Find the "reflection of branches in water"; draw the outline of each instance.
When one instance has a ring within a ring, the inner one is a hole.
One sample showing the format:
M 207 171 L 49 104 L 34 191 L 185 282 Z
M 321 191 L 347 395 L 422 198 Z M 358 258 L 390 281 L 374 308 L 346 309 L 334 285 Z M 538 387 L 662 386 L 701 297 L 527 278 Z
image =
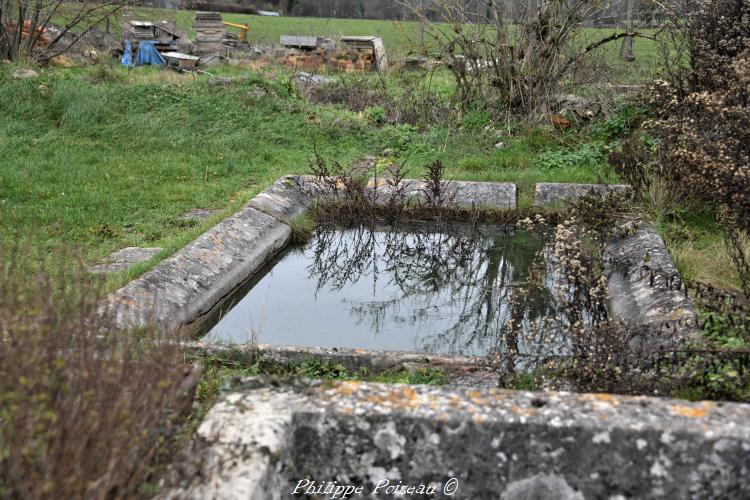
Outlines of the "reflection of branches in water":
M 348 284 L 356 282 L 371 270 L 373 276 L 377 277 L 376 239 L 374 231 L 356 231 L 338 232 L 334 227 L 322 226 L 317 229 L 311 244 L 314 259 L 311 271 L 311 275 L 317 276 L 318 282 L 316 287 L 318 291 L 327 285 L 334 290 L 339 290 Z
M 432 318 L 450 313 L 455 318 L 445 330 L 432 333 L 420 341 L 424 350 L 463 353 L 492 349 L 510 350 L 501 346 L 503 330 L 510 317 L 510 295 L 519 287 L 542 244 L 539 238 L 524 237 L 507 230 L 479 229 L 464 225 L 434 225 L 427 226 L 412 226 L 385 232 L 361 225 L 343 232 L 331 227 L 320 227 L 310 247 L 314 258 L 309 272 L 317 278 L 318 290 L 326 286 L 337 289 L 371 275 L 375 287 L 380 265 L 389 285 L 397 289 L 400 297 L 351 305 L 353 314 L 370 319 L 374 332 L 382 331 L 386 319 L 419 325 Z M 533 290 L 520 321 L 528 324 L 548 314 L 551 310 L 542 290 Z M 404 309 L 406 315 L 401 314 L 402 305 L 408 302 L 410 307 Z
M 501 380 L 534 367 L 549 367 L 554 360 L 573 357 L 586 358 L 598 349 L 598 345 L 605 337 L 607 346 L 614 346 L 613 340 L 625 341 L 614 337 L 598 336 L 598 332 L 606 332 L 607 314 L 606 308 L 607 290 L 607 281 L 601 273 L 603 248 L 591 239 L 591 232 L 577 225 L 574 220 L 567 220 L 556 227 L 554 236 L 541 253 L 539 261 L 532 267 L 526 287 L 544 287 L 553 294 L 556 314 L 528 327 L 512 322 L 506 337 L 515 339 L 507 344 L 511 346 L 515 343 L 519 348 L 509 350 L 504 357 L 499 357 L 498 369 Z M 516 294 L 512 300 L 514 310 L 523 310 L 521 306 L 528 294 Z

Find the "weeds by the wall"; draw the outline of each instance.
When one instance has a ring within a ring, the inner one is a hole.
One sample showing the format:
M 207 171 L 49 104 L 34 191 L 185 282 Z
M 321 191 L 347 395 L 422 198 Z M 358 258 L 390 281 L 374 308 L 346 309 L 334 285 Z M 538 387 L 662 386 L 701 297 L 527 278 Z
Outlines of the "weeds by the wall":
M 384 169 L 373 159 L 358 161 L 346 167 L 335 161 L 327 160 L 313 148 L 313 157 L 309 163 L 307 180 L 301 179 L 297 188 L 306 196 L 317 201 L 310 207 L 313 218 L 319 221 L 346 220 L 361 220 L 410 218 L 418 220 L 448 218 L 477 222 L 484 220 L 515 222 L 518 218 L 518 212 L 460 208 L 455 203 L 456 192 L 451 182 L 444 179 L 445 166 L 439 159 L 426 165 L 424 177 L 420 180 L 406 179 L 405 162 L 391 162 Z
M 323 380 L 357 380 L 374 382 L 420 384 L 441 385 L 445 383 L 445 374 L 439 370 L 432 368 L 424 368 L 413 370 L 402 368 L 378 370 L 369 370 L 364 368 L 354 371 L 342 365 L 311 358 L 299 363 L 288 362 L 282 363 L 252 352 L 233 357 L 230 353 L 214 354 L 206 352 L 196 352 L 188 357 L 194 362 L 203 366 L 204 372 L 197 389 L 197 403 L 204 411 L 209 408 L 222 388 L 232 384 L 233 380 L 256 376 L 286 378 L 302 377 Z
M 313 218 L 307 215 L 303 215 L 289 220 L 289 225 L 292 231 L 292 243 L 300 243 L 308 240 L 314 231 L 315 226 L 315 222 Z
M 542 348 L 523 354 L 514 351 L 512 364 L 500 357 L 498 365 L 500 384 L 513 387 L 533 379 L 534 385 L 588 392 L 610 392 L 632 394 L 653 394 L 698 399 L 713 399 L 747 401 L 750 397 L 750 303 L 744 295 L 724 291 L 699 283 L 684 283 L 676 276 L 664 276 L 666 283 L 690 293 L 701 313 L 697 321 L 663 322 L 658 326 L 637 326 L 608 318 L 603 308 L 606 295 L 603 250 L 607 241 L 627 230 L 633 212 L 624 196 L 614 195 L 607 197 L 584 197 L 572 205 L 568 219 L 558 226 L 553 244 L 563 282 L 572 286 L 564 289 L 562 310 L 557 313 L 571 324 L 568 352 L 560 352 Z M 607 262 L 616 272 L 633 273 L 643 263 Z M 537 268 L 532 268 L 531 284 L 543 277 Z M 653 283 L 660 270 L 651 268 L 648 275 Z M 536 367 L 532 372 L 517 371 L 518 367 Z
M 454 204 L 455 192 L 451 192 L 450 187 L 450 182 L 446 182 L 444 179 L 445 168 L 441 160 L 436 160 L 426 166 L 425 173 L 421 190 L 426 204 L 432 208 L 449 207 Z
M 391 124 L 406 124 L 418 126 L 427 126 L 437 123 L 443 123 L 453 116 L 450 100 L 442 98 L 435 91 L 425 88 L 420 81 L 396 76 L 388 77 L 397 79 L 397 85 L 393 86 L 384 78 L 374 80 L 366 76 L 343 76 L 334 81 L 322 83 L 299 85 L 299 92 L 307 100 L 313 103 L 341 105 L 352 111 L 361 113 L 374 125 Z

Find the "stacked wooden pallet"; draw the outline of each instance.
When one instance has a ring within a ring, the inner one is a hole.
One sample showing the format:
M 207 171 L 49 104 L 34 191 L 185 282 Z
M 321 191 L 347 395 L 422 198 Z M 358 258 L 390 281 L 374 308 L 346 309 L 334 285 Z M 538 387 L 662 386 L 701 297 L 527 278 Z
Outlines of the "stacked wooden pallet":
M 196 33 L 195 50 L 196 54 L 203 57 L 221 55 L 223 52 L 222 42 L 225 37 L 225 30 L 222 18 L 220 13 L 212 12 L 197 12 L 192 26 Z
M 372 71 L 375 67 L 375 55 L 372 49 L 368 50 L 367 49 L 359 50 L 340 50 L 335 52 L 334 60 L 335 68 L 341 71 L 347 72 L 362 71 Z
M 332 53 L 317 51 L 307 51 L 287 52 L 285 59 L 285 66 L 299 70 L 303 70 L 317 72 L 326 69 L 332 69 L 344 72 L 371 71 L 375 68 L 375 56 L 371 52 L 344 50 Z
M 314 36 L 304 36 L 282 35 L 280 41 L 284 51 L 284 64 L 289 67 L 311 71 L 330 69 L 346 72 L 379 70 L 377 71 L 387 71 L 387 59 L 382 39 L 371 36 L 347 36 L 340 39 L 344 47 L 340 50 L 336 50 L 336 46 L 333 40 Z
M 37 46 L 42 47 L 46 47 L 50 43 L 50 39 L 45 28 L 41 26 L 37 26 L 35 30 L 35 35 L 37 38 Z M 31 20 L 24 21 L 22 30 L 21 39 L 24 40 L 28 39 L 29 35 L 31 31 Z M 11 22 L 9 34 L 16 29 L 17 25 Z
M 326 65 L 327 59 L 325 51 L 320 49 L 305 51 L 290 49 L 286 56 L 285 62 L 286 66 L 297 69 L 303 69 L 311 71 L 317 71 Z
M 370 36 L 345 36 L 341 38 L 341 42 L 353 50 L 361 52 L 366 55 L 369 60 L 372 55 L 371 63 L 373 68 L 379 71 L 387 71 L 388 67 L 388 63 L 384 45 L 381 38 Z

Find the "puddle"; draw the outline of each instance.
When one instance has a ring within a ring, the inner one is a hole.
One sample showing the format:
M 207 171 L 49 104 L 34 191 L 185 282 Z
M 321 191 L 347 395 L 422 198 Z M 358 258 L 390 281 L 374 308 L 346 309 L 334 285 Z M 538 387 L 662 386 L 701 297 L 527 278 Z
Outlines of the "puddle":
M 555 297 L 554 271 L 545 270 L 543 256 L 547 239 L 545 231 L 526 231 L 504 226 L 437 223 L 421 223 L 395 226 L 319 227 L 307 244 L 290 246 L 233 296 L 204 326 L 207 341 L 227 343 L 245 343 L 253 339 L 266 344 L 425 352 L 458 355 L 486 355 L 494 352 L 523 354 L 543 346 L 546 353 L 564 350 L 564 341 L 556 333 L 563 319 L 559 318 Z

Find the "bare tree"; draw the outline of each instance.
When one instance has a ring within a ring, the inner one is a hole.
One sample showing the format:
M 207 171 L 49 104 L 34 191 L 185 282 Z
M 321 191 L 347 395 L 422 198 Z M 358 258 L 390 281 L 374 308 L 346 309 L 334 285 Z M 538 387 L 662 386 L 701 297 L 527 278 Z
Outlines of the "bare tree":
M 479 2 L 460 0 L 400 0 L 427 28 L 426 36 L 431 39 L 432 55 L 445 61 L 456 79 L 462 106 L 466 109 L 478 106 L 487 106 L 505 110 L 510 113 L 532 116 L 549 113 L 551 101 L 573 69 L 582 65 L 593 51 L 607 43 L 629 36 L 642 36 L 636 30 L 630 30 L 592 39 L 584 29 L 585 23 L 600 18 L 596 14 L 622 0 L 606 4 L 592 0 L 573 1 L 567 0 L 522 0 L 516 5 L 499 0 L 486 0 Z M 442 22 L 432 22 L 433 17 Z
M 0 59 L 19 60 L 26 59 L 42 64 L 68 50 L 99 24 L 105 22 L 127 5 L 127 0 L 83 0 L 76 2 L 67 2 L 63 0 L 0 0 Z

